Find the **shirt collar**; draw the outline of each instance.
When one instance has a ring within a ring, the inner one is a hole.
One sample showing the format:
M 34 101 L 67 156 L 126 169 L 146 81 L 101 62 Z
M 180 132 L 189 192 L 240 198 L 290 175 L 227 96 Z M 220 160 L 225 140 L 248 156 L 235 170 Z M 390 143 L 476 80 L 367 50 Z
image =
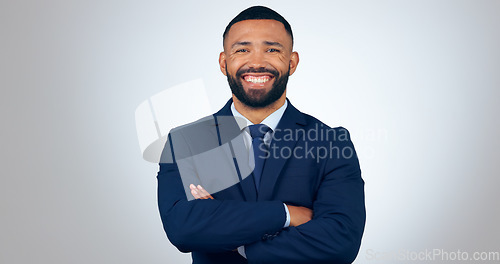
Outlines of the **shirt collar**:
M 285 103 L 278 109 L 272 113 L 261 122 L 261 124 L 265 124 L 266 125 L 272 129 L 274 132 L 276 128 L 284 113 L 286 109 L 288 104 L 287 100 L 285 100 Z M 241 130 L 251 125 L 253 125 L 254 124 L 235 109 L 234 102 L 231 105 L 231 111 L 234 117 L 238 120 L 238 124 Z

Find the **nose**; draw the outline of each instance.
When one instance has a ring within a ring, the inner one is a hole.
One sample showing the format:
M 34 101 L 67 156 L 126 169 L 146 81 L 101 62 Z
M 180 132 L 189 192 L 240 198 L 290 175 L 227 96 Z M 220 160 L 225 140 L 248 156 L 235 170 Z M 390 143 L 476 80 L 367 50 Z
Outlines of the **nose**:
M 249 58 L 248 66 L 252 68 L 264 68 L 267 64 L 265 57 L 262 53 L 258 52 L 255 52 L 251 54 Z

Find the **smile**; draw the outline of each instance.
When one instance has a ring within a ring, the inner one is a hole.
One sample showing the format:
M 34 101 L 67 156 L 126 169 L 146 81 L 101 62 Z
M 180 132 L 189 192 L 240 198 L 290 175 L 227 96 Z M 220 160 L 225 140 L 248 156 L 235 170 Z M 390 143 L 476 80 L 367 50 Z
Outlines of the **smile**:
M 259 76 L 245 75 L 247 76 L 243 76 L 243 79 L 248 82 L 259 84 L 262 84 L 267 82 L 272 79 L 272 77 L 267 75 L 263 76 Z

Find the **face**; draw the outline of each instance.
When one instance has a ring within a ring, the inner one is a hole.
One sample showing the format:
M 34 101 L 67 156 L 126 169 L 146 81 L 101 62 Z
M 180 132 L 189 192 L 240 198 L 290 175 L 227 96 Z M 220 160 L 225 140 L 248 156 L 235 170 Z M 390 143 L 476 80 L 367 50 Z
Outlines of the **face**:
M 281 98 L 284 99 L 286 87 L 289 75 L 293 74 L 298 63 L 298 54 L 292 51 L 292 41 L 290 36 L 285 29 L 283 23 L 273 20 L 245 20 L 234 24 L 227 34 L 224 44 L 224 51 L 220 54 L 219 62 L 222 73 L 227 76 L 230 87 L 235 97 L 244 104 L 251 107 L 258 108 L 267 107 Z

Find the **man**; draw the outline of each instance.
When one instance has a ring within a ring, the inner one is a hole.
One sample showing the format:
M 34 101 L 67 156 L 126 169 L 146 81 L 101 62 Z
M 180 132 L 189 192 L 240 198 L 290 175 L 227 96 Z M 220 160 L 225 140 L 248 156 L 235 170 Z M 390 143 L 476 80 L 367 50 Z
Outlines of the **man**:
M 229 23 L 223 35 L 224 51 L 220 53 L 219 63 L 222 73 L 226 75 L 233 95 L 224 107 L 214 115 L 171 131 L 160 162 L 158 177 L 158 197 L 160 213 L 168 238 L 181 252 L 192 252 L 193 263 L 351 263 L 357 256 L 365 223 L 364 186 L 357 158 L 347 130 L 343 128 L 330 128 L 316 119 L 297 110 L 286 98 L 286 86 L 289 76 L 295 72 L 299 61 L 298 53 L 293 51 L 293 36 L 290 25 L 281 15 L 266 7 L 256 6 L 244 10 Z

